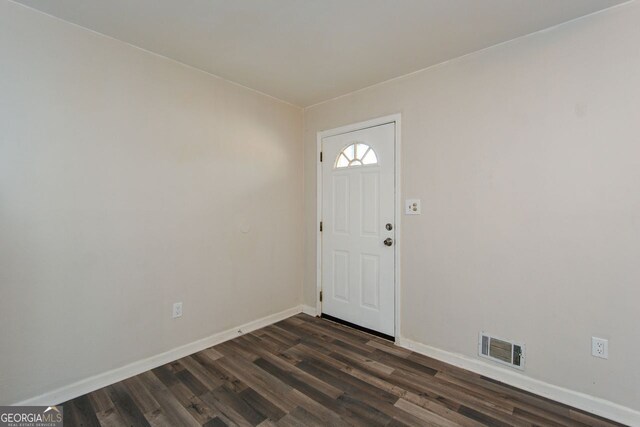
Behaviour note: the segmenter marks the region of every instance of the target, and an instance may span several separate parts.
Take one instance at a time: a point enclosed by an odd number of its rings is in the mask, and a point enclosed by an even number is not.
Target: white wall
[[[6,1],[0,0],[0,404],[10,404],[127,364],[235,326],[295,306],[301,302],[303,231],[302,140],[302,110],[236,85]],[[172,302],[184,302],[184,316],[176,321],[170,318]]]
[[[402,113],[402,197],[422,199],[422,216],[402,217],[402,336],[451,352],[476,357],[479,330],[526,343],[528,355],[525,375],[640,410],[640,313],[640,54],[640,3],[636,2],[446,63],[418,73],[305,109],[305,209],[306,219],[305,304],[315,305],[316,239],[316,132],[397,112]],[[590,354],[591,335],[610,339],[610,360],[595,359]]]

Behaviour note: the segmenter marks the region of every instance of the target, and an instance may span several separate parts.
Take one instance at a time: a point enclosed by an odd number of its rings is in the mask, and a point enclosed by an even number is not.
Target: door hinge
[[[321,150],[320,155],[320,162],[324,161],[323,160],[323,153]]]
[[[319,231],[322,232],[323,230],[323,223],[324,222],[320,221]]]
[[[319,298],[320,302],[324,301],[323,300],[323,291],[320,291]]]

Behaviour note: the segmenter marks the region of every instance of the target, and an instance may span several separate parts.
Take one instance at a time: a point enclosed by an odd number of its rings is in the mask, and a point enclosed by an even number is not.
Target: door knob
[[[384,243],[384,245],[388,246],[392,246],[393,242],[393,239],[389,238],[386,238],[383,243]]]

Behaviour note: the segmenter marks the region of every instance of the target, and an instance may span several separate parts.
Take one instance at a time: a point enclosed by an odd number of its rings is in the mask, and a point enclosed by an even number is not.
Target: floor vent
[[[524,369],[525,355],[525,348],[523,344],[521,344],[497,338],[482,332],[480,333],[479,348],[479,355],[490,360],[522,370]]]

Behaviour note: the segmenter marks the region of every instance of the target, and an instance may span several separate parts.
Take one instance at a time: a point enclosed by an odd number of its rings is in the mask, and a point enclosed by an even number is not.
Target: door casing
[[[401,115],[399,113],[331,129],[317,132],[317,154],[316,158],[317,174],[317,202],[316,225],[317,256],[316,265],[316,312],[319,316],[322,312],[322,303],[319,298],[322,290],[322,236],[319,225],[322,220],[322,167],[320,160],[323,138],[395,122],[395,170],[394,207],[396,236],[395,234],[394,285],[395,300],[394,315],[394,336],[397,343],[400,337],[401,281],[400,262],[402,242],[401,223],[402,208],[401,194]]]

